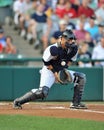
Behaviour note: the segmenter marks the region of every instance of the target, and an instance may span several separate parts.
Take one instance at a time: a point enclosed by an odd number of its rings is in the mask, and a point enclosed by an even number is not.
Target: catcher
[[[76,43],[76,38],[74,34],[71,30],[65,30],[60,37],[60,39],[59,43],[56,43],[51,45],[47,47],[43,54],[43,62],[44,64],[41,71],[40,85],[39,89],[33,89],[27,93],[23,96],[14,100],[13,107],[16,108],[22,108],[22,104],[26,103],[27,102],[39,99],[43,99],[46,98],[49,92],[49,90],[55,82],[57,82],[63,85],[66,84],[70,83],[74,83],[74,91],[72,103],[71,102],[70,108],[77,109],[85,109],[87,108],[85,104],[81,103],[82,96],[84,89],[84,87],[86,80],[85,74],[73,71],[67,69],[71,62],[75,61],[77,55],[78,49],[78,47]]]

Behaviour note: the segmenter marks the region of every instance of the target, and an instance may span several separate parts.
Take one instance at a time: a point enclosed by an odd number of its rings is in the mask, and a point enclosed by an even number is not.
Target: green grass
[[[17,115],[0,115],[0,130],[104,130],[104,122],[91,121],[87,120],[75,119],[58,118],[48,117],[39,117],[33,116]]]

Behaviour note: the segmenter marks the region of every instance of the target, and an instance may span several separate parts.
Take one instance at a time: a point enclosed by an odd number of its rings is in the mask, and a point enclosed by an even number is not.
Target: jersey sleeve
[[[73,62],[76,61],[78,54],[78,47],[75,43],[75,46],[72,47],[72,50],[70,54],[71,60],[69,60]]]
[[[43,61],[45,65],[51,65],[51,60],[58,55],[58,48],[55,46],[49,46],[44,52],[43,57]]]
[[[43,54],[43,58],[42,58],[45,65],[50,65],[51,64],[50,61],[53,57],[50,52],[50,47],[46,48],[46,49]]]
[[[76,55],[71,58],[72,61],[76,61],[78,54],[78,53],[77,51]]]

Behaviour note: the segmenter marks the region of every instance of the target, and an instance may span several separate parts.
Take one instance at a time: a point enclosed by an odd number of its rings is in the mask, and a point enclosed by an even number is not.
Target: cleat
[[[82,103],[71,103],[70,108],[73,109],[88,109],[86,105]]]
[[[15,100],[14,100],[13,104],[13,108],[16,109],[22,109],[22,107],[20,103],[19,103],[17,99]]]

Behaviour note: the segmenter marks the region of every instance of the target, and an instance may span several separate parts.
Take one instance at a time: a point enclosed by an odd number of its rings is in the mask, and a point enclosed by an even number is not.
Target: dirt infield
[[[75,118],[91,120],[102,121],[104,121],[104,104],[102,103],[94,104],[96,103],[88,103],[88,109],[83,110],[69,109],[69,104],[68,102],[62,103],[64,102],[59,103],[53,102],[40,102],[24,104],[23,107],[23,109],[13,109],[12,104],[12,103],[1,102],[0,105],[0,114],[21,114],[25,115],[42,116],[58,117],[63,118]]]

